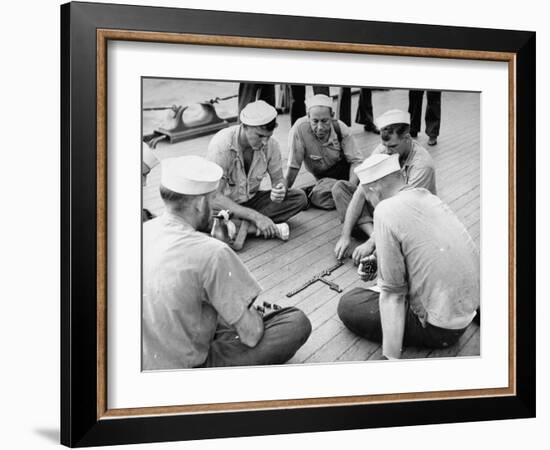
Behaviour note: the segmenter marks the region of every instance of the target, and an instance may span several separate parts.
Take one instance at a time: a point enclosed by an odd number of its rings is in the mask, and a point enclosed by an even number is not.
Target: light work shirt
[[[260,286],[238,256],[224,243],[195,230],[180,217],[167,213],[143,224],[143,289],[142,312],[142,370],[172,369],[194,367],[203,363],[206,359],[220,318],[228,324],[233,325],[242,317],[249,305],[261,292]]]
[[[338,121],[340,127],[342,138],[342,142],[340,143],[333,124],[331,122],[331,130],[327,142],[321,142],[312,131],[307,115],[296,121],[290,130],[288,142],[289,148],[288,168],[300,169],[303,162],[307,170],[315,176],[320,177],[344,157],[350,164],[359,164],[363,161],[365,157],[357,148],[349,128],[342,121]]]
[[[235,125],[221,130],[213,137],[208,146],[207,158],[221,166],[223,170],[223,175],[220,184],[219,192],[239,204],[245,203],[256,194],[265,175],[269,174],[272,186],[276,186],[280,182],[284,182],[282,170],[282,161],[279,143],[272,136],[261,149],[253,151],[253,158],[247,175],[245,171],[243,152],[238,141],[239,133],[242,125]]]
[[[424,325],[427,322],[438,327],[449,329],[460,329],[466,327],[473,318],[479,305],[480,293],[480,264],[478,250],[465,228],[448,206],[425,189],[405,186],[398,194],[379,203],[374,212],[374,231],[376,239],[378,266],[378,285],[382,291],[404,295],[409,302],[410,307]]]
[[[407,158],[401,167],[401,171],[406,183],[412,187],[420,187],[429,190],[432,194],[437,195],[436,187],[435,166],[433,160],[428,151],[415,141],[412,141],[412,147]],[[372,154],[380,154],[387,153],[386,147],[381,143],[374,149]]]

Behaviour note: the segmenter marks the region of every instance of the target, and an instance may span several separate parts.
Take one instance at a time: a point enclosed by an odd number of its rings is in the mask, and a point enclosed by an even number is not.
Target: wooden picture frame
[[[61,6],[61,138],[62,146],[61,169],[61,262],[61,442],[69,447],[321,431],[452,422],[534,417],[535,411],[535,203],[535,33],[529,32],[374,22],[85,3],[72,3]],[[392,394],[362,397],[332,397],[295,399],[117,410],[109,409],[107,402],[106,318],[107,230],[107,114],[107,42],[111,40],[332,52],[496,61],[507,62],[509,72],[509,224],[509,382],[506,388],[413,394]]]

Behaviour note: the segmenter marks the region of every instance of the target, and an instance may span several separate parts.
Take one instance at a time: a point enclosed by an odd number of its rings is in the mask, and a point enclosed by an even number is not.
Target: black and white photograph
[[[480,357],[480,166],[480,93],[467,91],[415,90],[404,87],[345,86],[141,77],[142,156],[141,204],[142,242],[141,367],[143,371],[292,364],[371,362],[399,359],[464,358]]]
[[[478,5],[467,14],[452,11],[441,17],[414,4],[415,17],[402,13],[410,4],[372,7],[303,5],[301,10],[276,4],[204,9],[205,5],[130,5],[73,2],[60,7],[61,228],[60,391],[60,441],[69,446],[202,442],[248,438],[256,447],[271,438],[278,448],[305,432],[304,446],[335,447],[354,443],[339,436],[327,442],[330,432],[357,433],[354,441],[377,445],[445,442],[456,448],[480,441],[474,427],[493,438],[509,427],[491,428],[491,421],[534,418],[538,413],[536,334],[536,260],[538,250],[535,229],[536,34],[520,9],[509,23]],[[23,186],[35,161],[26,157],[13,188]],[[449,423],[459,431],[453,437],[436,429]],[[520,442],[509,434],[496,440],[517,447]],[[40,371],[50,366],[23,351]],[[45,203],[35,194],[30,203]]]

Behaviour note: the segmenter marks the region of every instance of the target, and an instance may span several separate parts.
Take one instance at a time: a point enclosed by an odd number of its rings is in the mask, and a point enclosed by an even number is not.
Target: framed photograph
[[[531,32],[70,2],[61,7],[62,214],[61,383],[61,442],[74,447],[535,417],[535,182],[535,33]]]

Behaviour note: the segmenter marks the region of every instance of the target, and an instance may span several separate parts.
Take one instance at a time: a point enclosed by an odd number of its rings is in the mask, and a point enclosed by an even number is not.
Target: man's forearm
[[[400,358],[405,327],[406,308],[405,298],[402,294],[387,293],[383,291],[380,294],[379,303],[382,331],[382,352],[385,357],[392,359]]]
[[[365,201],[364,197],[360,191],[356,190],[356,192],[354,193],[346,211],[344,223],[342,229],[342,235],[345,236],[350,237],[353,229],[361,215],[364,205]]]
[[[248,347],[255,347],[260,341],[264,333],[264,324],[263,319],[255,309],[249,309],[245,311],[243,315],[235,325],[236,330],[241,342]]]
[[[297,176],[299,169],[293,168],[294,167],[289,167],[286,174],[286,185],[289,190],[293,185]]]
[[[274,188],[279,185],[281,184],[286,187],[287,185],[285,177],[283,176],[283,172],[282,167],[280,167],[274,170],[270,168],[268,172],[271,183],[272,188]]]
[[[350,165],[349,177],[349,181],[352,185],[357,186],[359,182],[359,180],[357,176],[354,171],[354,170],[359,164],[360,163],[355,163]]]
[[[254,222],[258,216],[258,212],[250,208],[245,207],[237,203],[228,197],[218,193],[214,198],[212,202],[213,207],[218,210],[222,210],[222,209],[231,211],[234,217]]]

